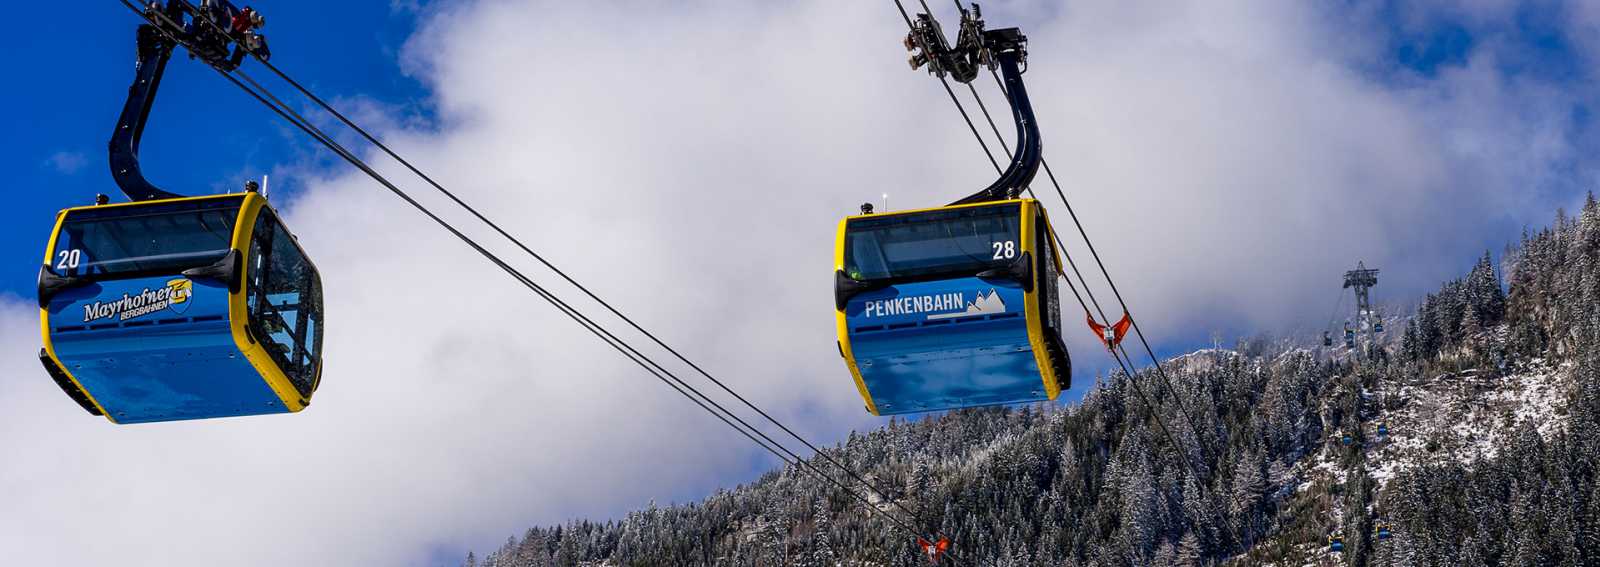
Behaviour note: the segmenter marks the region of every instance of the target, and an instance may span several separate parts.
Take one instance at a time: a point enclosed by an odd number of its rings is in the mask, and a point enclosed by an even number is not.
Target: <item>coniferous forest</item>
[[[1349,349],[1293,340],[1253,339],[1168,360],[1162,370],[1106,377],[1077,405],[963,410],[911,421],[894,419],[876,431],[857,433],[827,451],[878,487],[890,502],[873,497],[875,505],[927,531],[948,534],[959,565],[1405,565],[1467,567],[1483,565],[1600,565],[1600,220],[1600,205],[1591,197],[1576,219],[1559,213],[1551,227],[1525,235],[1496,261],[1490,254],[1422,300],[1414,313],[1389,313],[1387,334]],[[695,503],[642,509],[610,523],[582,522],[528,529],[496,549],[467,556],[464,565],[506,567],[558,565],[926,565],[914,539],[828,483],[790,467]]]

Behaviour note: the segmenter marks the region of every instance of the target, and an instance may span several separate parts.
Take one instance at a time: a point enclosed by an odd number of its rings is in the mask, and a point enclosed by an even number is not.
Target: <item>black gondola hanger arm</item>
[[[905,40],[905,46],[913,53],[909,62],[915,70],[927,65],[930,73],[942,78],[947,75],[961,83],[969,83],[977,77],[982,67],[998,70],[1002,78],[1017,128],[1016,146],[1008,168],[989,187],[950,204],[965,204],[1016,198],[1032,181],[1041,163],[1042,149],[1038,125],[1022,79],[1027,59],[1027,39],[1018,28],[986,30],[978,5],[973,3],[971,10],[962,10],[960,30],[955,47],[950,47],[937,21],[929,14],[919,14]]]
[[[191,56],[225,73],[237,68],[247,54],[266,59],[270,56],[265,37],[257,32],[264,24],[264,18],[251,7],[239,8],[227,0],[202,0],[197,6],[186,0],[172,0],[167,2],[153,1],[144,4],[143,16],[147,22],[138,27],[136,76],[109,144],[109,163],[114,179],[122,191],[133,201],[176,198],[182,196],[157,187],[143,175],[138,156],[139,146],[167,65],[175,48],[183,44]]]

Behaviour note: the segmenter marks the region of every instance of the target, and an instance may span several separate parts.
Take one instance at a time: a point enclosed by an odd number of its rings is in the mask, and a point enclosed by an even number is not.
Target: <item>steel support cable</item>
[[[976,90],[975,86],[970,83],[965,83],[974,99],[986,121],[990,127],[1002,149],[1006,154],[1010,154],[1010,149],[992,116],[982,98]],[[1099,303],[1092,290],[1074,261],[1072,261],[1070,254],[1063,251],[1063,254],[1066,258],[1068,265],[1077,277],[1089,299],[1089,303],[1093,305],[1095,311],[1100,315],[1101,319],[1105,321],[1109,324],[1111,321]],[[982,136],[974,128],[973,133],[979,140],[980,144],[983,148],[986,156],[995,166],[996,172],[1000,171],[996,159],[989,150],[987,144],[982,140]],[[1058,242],[1064,242],[1059,235],[1052,224],[1049,228],[1052,236]],[[931,9],[926,2],[926,0],[918,0],[926,13],[932,13]],[[1024,188],[1031,198],[1037,199],[1036,195],[1029,185]],[[1009,94],[1005,88],[1003,82],[1000,82],[1000,90],[1009,98]],[[960,103],[956,102],[958,109],[965,117],[967,113]],[[959,11],[965,9],[959,0],[956,0],[955,3]],[[1000,79],[993,69],[989,69],[991,73],[999,83]],[[1191,428],[1195,427],[1192,418],[1188,418],[1186,408],[1185,410],[1186,419],[1190,420]],[[1174,393],[1174,397],[1177,398],[1169,382],[1168,387],[1168,391]],[[902,6],[901,11],[904,18],[906,16]],[[1068,277],[1069,288],[1071,285],[1071,281]],[[1086,305],[1084,310],[1089,311]],[[1122,355],[1126,356],[1125,349]],[[1179,398],[1180,407],[1182,401]],[[969,127],[972,125],[969,120]],[[1043,163],[1042,157],[1040,162]],[[907,21],[909,25],[909,17]],[[1080,304],[1082,304],[1081,297]],[[1131,356],[1129,360],[1131,363]]]
[[[214,68],[219,74],[365,173],[483,256],[613,348],[677,391],[787,464],[796,465],[821,477],[895,525],[922,538],[924,534],[906,522],[879,509],[864,497],[756,429],[716,402],[683,381],[545,289],[412,198],[320,130],[242,72],[237,73],[262,91],[256,92],[230,74]],[[774,449],[730,421],[729,416],[778,448]],[[144,12],[126,0],[120,0],[130,9],[144,17]],[[159,30],[176,44],[190,47],[164,30]],[[699,400],[704,400],[728,415],[724,416]],[[953,560],[959,561],[957,556],[950,554]]]
[[[661,380],[667,381],[649,362],[588,318],[486,249],[401,191],[338,143],[244,73],[237,72],[250,86],[246,86],[229,74],[224,76],[285,119],[382,184],[420,212],[460,239],[526,287],[583,327]],[[787,463],[791,462],[790,457],[780,453],[713,410],[680,386],[669,381],[665,383],[755,442]]]
[[[1046,160],[1041,157],[1041,163],[1057,193],[1067,210],[1091,254],[1124,311],[1128,316],[1135,332],[1167,388],[1178,400],[1187,420],[1198,435],[1198,428],[1188,409],[1173,387],[1170,379],[1165,372],[1128,306],[1103,263],[1070,203],[1064,195],[1064,191]],[[982,101],[981,97],[972,85],[968,84],[971,93],[982,109],[1002,147],[1006,146],[1004,140]],[[1080,282],[1084,283],[1091,300],[1103,319],[1110,323],[1108,318],[1079,273]],[[999,89],[1009,98],[1009,94],[1003,82],[995,71],[990,68],[990,74],[995,80]],[[959,12],[965,12],[966,8],[960,0],[952,0]],[[925,10],[929,10],[925,0],[920,0]],[[1029,186],[1029,195],[1034,196]]]
[[[945,77],[939,73],[934,73],[943,86],[952,103],[956,106],[962,117],[974,135],[981,147],[986,157],[988,157],[997,172],[1003,171],[989,148],[969,115]],[[914,31],[915,27],[900,0],[894,0],[899,11],[909,28]],[[925,53],[933,54],[932,46],[921,45]]]
[[[756,429],[691,386],[678,379],[671,373],[599,325],[527,277],[497,258],[491,258],[492,262],[499,266],[509,274],[566,314],[603,341],[617,349],[628,358],[638,364],[653,375],[664,381],[671,379],[667,384],[689,398],[703,409],[711,413],[729,426],[734,428],[788,464],[798,464],[805,468],[804,459],[800,457],[781,445],[763,435]],[[293,118],[285,117],[325,144],[330,144],[332,140],[328,136],[309,124],[304,117],[298,115]],[[851,495],[859,497],[854,492],[821,471],[813,469],[816,473],[820,474]],[[264,94],[268,92],[242,73],[236,72]],[[351,160],[348,150],[340,149],[334,150],[347,160]],[[771,442],[777,449],[772,448],[751,434],[751,430],[757,435],[761,435],[767,442]],[[377,176],[368,167],[356,165],[371,176]],[[469,243],[475,249],[489,257],[485,250],[479,246]],[[273,98],[278,105],[283,105],[282,101],[278,101],[268,93],[268,98]],[[734,425],[729,418],[740,423],[744,428]],[[719,409],[721,413],[708,407],[707,403]],[[430,213],[424,213],[439,222],[437,218]],[[461,237],[460,233],[452,229],[451,233]],[[728,418],[722,415],[727,414]],[[694,391],[694,395],[689,394]]]
[[[667,369],[603,327],[548,291],[541,288],[529,278],[519,272],[507,268],[508,273],[532,288],[536,288],[542,295],[548,295],[547,300],[574,319],[587,328],[592,327],[591,332],[596,334],[609,344],[616,343],[613,347],[624,353],[629,359],[633,360],[659,379],[665,380],[669,379],[677,385],[667,384],[688,397],[703,409],[711,412],[721,420],[772,453],[777,456],[787,464],[799,466],[804,469],[809,469],[815,474],[827,480],[833,485],[843,491],[870,508],[877,511],[893,522],[903,528],[916,532],[913,526],[878,509],[868,500],[855,492],[853,488],[847,486],[818,468],[813,461],[807,460],[794,452],[759,429],[694,387],[688,384],[674,373]],[[744,402],[768,419],[804,443],[811,447],[816,454],[845,472],[866,486],[868,490],[876,493],[882,498],[909,515],[916,516],[916,514],[894,500],[891,495],[875,486],[858,476],[855,472],[814,446],[808,441],[802,438],[749,402]],[[274,96],[242,71],[233,72],[241,77],[252,86],[263,93],[299,120],[298,126],[309,134],[326,144],[332,143],[331,138],[314,126],[309,126],[310,122]],[[595,296],[580,284],[566,277],[566,275],[532,251],[522,246],[521,242],[507,234],[496,225],[485,218],[473,208],[461,201],[452,194],[450,197],[465,209],[471,212],[486,224],[490,226],[534,256],[551,269],[559,273],[571,283],[582,290],[598,302],[609,307],[604,301]],[[344,118],[341,113],[340,118],[352,128],[359,131],[376,145],[382,145],[375,140],[363,129]],[[726,391],[742,401],[746,400],[721,383],[716,383]],[[391,156],[410,167],[409,163],[401,157],[390,152]],[[633,326],[641,332],[653,338],[655,337],[636,325]],[[632,321],[613,309],[612,312],[631,323]],[[676,353],[669,347],[657,340],[657,344],[670,351]],[[721,411],[721,415],[706,406],[707,403]],[[698,369],[693,363],[678,355],[687,364]],[[748,430],[742,429],[730,422],[730,418]],[[752,433],[766,442],[764,443],[752,436]],[[307,97],[316,98],[307,91]],[[778,449],[769,448],[766,443],[770,444]],[[425,177],[421,172],[417,171],[417,175]],[[681,386],[689,391],[687,392],[679,388]],[[344,156],[347,152],[337,152]],[[441,186],[440,190],[448,193]],[[332,108],[323,106],[333,112]],[[919,538],[924,534],[917,533]],[[308,125],[301,127],[301,123]],[[290,122],[296,122],[292,118]],[[700,399],[694,399],[696,395]],[[704,404],[699,400],[705,400]],[[724,413],[728,417],[722,417]],[[366,172],[366,168],[361,168]],[[414,167],[411,171],[416,171]],[[369,170],[369,175],[373,175]],[[689,392],[693,392],[692,396]]]
[[[1183,416],[1197,437],[1197,443],[1200,443],[1201,455],[1202,460],[1209,458],[1206,454],[1216,452],[1200,438],[1200,429],[1187,405],[1171,383],[1161,374],[1165,387],[1178,407]],[[1089,302],[1107,325],[1111,324],[1112,320],[1104,310],[1071,254],[1063,250],[1067,265],[1083,287]],[[975,87],[969,83],[969,89],[1004,152],[1010,153],[1010,149]],[[1133,358],[1120,343],[1118,347],[1121,351],[1121,356],[1128,361],[1129,366],[1134,366]],[[1053,224],[1048,228],[1057,242],[1063,242]],[[1037,198],[1030,185],[1025,188],[1031,198]],[[1001,91],[1009,98],[1009,94],[1001,84]],[[1072,278],[1066,278],[1070,287]],[[928,8],[924,2],[924,9]],[[1083,307],[1088,311],[1088,306]]]
[[[394,151],[390,147],[266,59],[253,57],[281,79],[423,180],[464,210],[573,286],[617,317],[759,415],[804,445],[815,454],[907,514],[916,515],[888,493],[845,465],[712,375],[706,370],[669,345],[583,285],[494,222]]]
[[[1160,415],[1159,408],[1152,404],[1129,367],[1115,351],[1111,351],[1112,356],[1116,359],[1120,367],[1129,378],[1130,383],[1134,386],[1135,391],[1143,403],[1151,410],[1151,414],[1166,437],[1175,450],[1181,450],[1182,446],[1171,433],[1171,432]],[[1069,290],[1070,289],[1081,306],[1088,312],[1089,306],[1068,277]],[[894,0],[896,5],[909,28],[915,29],[908,14],[900,0]],[[983,143],[981,134],[973,127],[973,134],[979,138],[980,143],[983,147],[987,157],[994,163],[995,159],[988,149],[987,144]],[[1198,478],[1198,475],[1192,462],[1185,456],[1179,455],[1183,458],[1181,460],[1190,473]],[[966,113],[959,102],[952,95],[952,99],[965,118]],[[927,10],[925,0],[922,5]],[[1070,255],[1067,261],[1071,264]],[[1080,275],[1080,281],[1082,281],[1081,273]],[[970,119],[968,122],[971,125]],[[927,50],[925,45],[924,49]]]
[[[1221,451],[1213,448],[1202,438],[1201,431],[1187,406],[1169,378],[1141,332],[1126,303],[1118,293],[1117,298],[1142,342],[1158,376],[1179,407],[1182,414],[1196,436],[1196,440],[1202,459],[1207,459],[1205,453],[1210,452],[1219,460],[1221,456]],[[1070,203],[1065,197],[1064,192],[1046,161],[1041,157],[1041,163],[1064,206],[1066,207],[1073,222],[1095,259],[1112,290],[1116,294],[1116,288],[1076,215]],[[1111,321],[1095,297],[1088,283],[1069,253],[1062,251],[1069,266],[1084,287],[1090,303],[1108,325]],[[1112,355],[1132,380],[1133,375],[1129,368],[1134,365],[1125,347],[1119,344],[1120,356],[1113,350]],[[1210,476],[1200,476],[1195,466],[1184,456],[1183,461],[1190,473],[1198,480],[1207,480]],[[1235,542],[1242,544],[1242,539],[1232,528],[1231,524],[1223,523],[1226,529],[1225,534]],[[1009,94],[1006,90],[1003,82],[991,69],[991,74],[995,79],[1002,93],[1009,98]],[[991,120],[990,125],[1003,147],[1007,146],[997,127]],[[1167,438],[1177,450],[1184,447],[1177,443],[1168,432]],[[975,88],[971,90],[980,107],[984,106]],[[1141,398],[1147,406],[1151,406],[1148,398],[1140,391]],[[1089,308],[1080,296],[1079,303],[1087,312]],[[1165,431],[1166,425],[1157,414],[1157,421]],[[1052,233],[1059,243],[1060,239],[1051,226]],[[1030,186],[1028,190],[1030,197],[1034,195]],[[957,7],[961,7],[960,0],[956,0]],[[1072,281],[1068,277],[1069,287]],[[1152,411],[1158,413],[1156,409],[1152,407]],[[1127,361],[1125,366],[1123,360]]]
[[[1179,443],[1159,414],[1159,406],[1151,402],[1149,397],[1139,383],[1135,374],[1131,369],[1131,357],[1128,357],[1125,348],[1120,356],[1116,351],[1109,351],[1120,368],[1128,379],[1139,399],[1151,413],[1158,426],[1169,443],[1175,450],[1182,450],[1183,445]],[[1081,307],[1087,312],[1089,308],[1083,296],[1071,279],[1063,276],[1063,280],[1067,283],[1070,290]],[[1185,456],[1182,460],[1190,473],[1198,478],[1195,468]],[[1063,255],[1071,266],[1072,261],[1070,255],[1063,251]],[[1079,274],[1079,280],[1087,287]]]
[[[602,298],[514,236],[409,162],[363,128],[355,124],[343,114],[268,62],[267,67],[338,119],[440,192],[471,215],[540,263],[635,330],[701,375],[791,437],[800,442],[825,461],[843,471],[857,482],[861,483],[908,514],[912,513],[890,497],[889,493],[879,488],[779,420],[697,364]]]
[[[1152,417],[1173,450],[1179,452],[1179,460],[1192,477],[1198,481],[1202,479],[1186,453],[1185,445],[1179,443],[1161,416],[1159,406],[1152,403],[1139,382],[1138,378],[1131,370],[1131,357],[1128,357],[1125,348],[1119,355],[1118,351],[1107,349],[1132,386],[1141,403],[1149,410]],[[1212,512],[1218,514],[1220,523],[1227,528],[1223,533],[1235,542],[1242,542],[1222,514],[1213,508]],[[1064,278],[1079,304],[1087,311],[1088,307],[1069,277]]]
[[[1200,436],[1200,429],[1192,412],[1183,398],[1176,390],[1171,380],[1161,368],[1160,362],[1151,351],[1150,356],[1152,363],[1158,370],[1158,374],[1167,390],[1178,405],[1184,417],[1196,434]],[[1108,325],[1113,321],[1104,310],[1075,262],[1071,261],[1069,256],[1068,265],[1084,287],[1089,299],[1095,310]],[[1004,150],[1009,152],[1009,148],[977,91],[969,84],[973,96],[986,117],[993,132]],[[1063,202],[1067,206],[1070,214],[1071,208],[1058,184],[1057,189]],[[1129,319],[1134,325],[1137,334],[1137,324],[1124,303],[1124,311],[1129,314]],[[1058,242],[1064,242],[1055,231],[1052,224],[1051,228],[1052,234]],[[999,83],[1000,91],[1009,98],[1003,83]],[[1030,186],[1025,188],[1031,197],[1037,198]],[[1213,452],[1208,444],[1203,444],[1202,451]],[[1001,81],[992,69],[990,74],[995,76],[996,82]],[[1105,273],[1102,265],[1102,272],[1110,283],[1110,275]],[[1092,246],[1084,233],[1086,245]],[[1048,167],[1047,163],[1041,158],[1041,163]],[[1127,357],[1131,364],[1133,357]],[[1123,356],[1128,356],[1124,348]],[[1051,174],[1052,183],[1054,181],[1053,173]],[[1082,234],[1082,228],[1080,224],[1079,229]],[[958,0],[957,7],[961,7]],[[1076,225],[1075,214],[1073,218]]]
[[[1076,262],[1072,260],[1071,254],[1063,250],[1062,253],[1069,267],[1076,276],[1094,309],[1100,316],[1108,325],[1111,321],[1099,303],[1087,281],[1077,266]],[[971,83],[967,83],[968,88],[990,128],[1005,154],[1010,154],[1010,149],[982,98]],[[1174,397],[1184,411],[1186,419],[1190,422],[1191,427],[1198,435],[1198,429],[1191,418],[1187,415],[1189,413],[1168,383],[1168,391],[1174,393]],[[1053,224],[1047,227],[1056,242],[1064,242],[1060,237]],[[1078,293],[1074,286],[1071,278],[1064,278],[1076,297]],[[1031,198],[1038,199],[1029,185],[1024,188]],[[919,0],[925,11],[932,12],[925,0]],[[1078,296],[1078,301],[1087,313],[1089,307],[1084,304],[1082,296]],[[1131,359],[1124,348],[1121,355],[1131,363]],[[993,164],[995,158],[990,154],[986,154]],[[957,5],[958,9],[963,9],[958,0]],[[1002,83],[1002,92],[1006,92]],[[986,153],[988,147],[985,145]],[[1000,171],[997,165],[996,170]],[[991,73],[995,72],[991,68]]]
[[[974,86],[970,83],[965,83],[979,107],[981,112],[997,139],[1006,155],[1010,153],[1009,146],[1000,132],[986,105],[978,94]],[[1063,250],[1063,254],[1069,267],[1076,275],[1085,292],[1103,320],[1110,321],[1094,296],[1092,290],[1072,259],[1071,254]],[[981,135],[973,126],[969,118],[968,123],[983,150],[985,155],[991,162],[997,172],[1002,172],[997,161]],[[1071,278],[1064,278],[1082,306],[1088,312],[1088,306],[1084,304],[1083,298],[1073,284]],[[952,100],[965,119],[968,115],[965,109],[952,93]],[[911,23],[909,17],[901,4],[897,1],[897,6],[909,27]],[[1047,226],[1056,242],[1063,242],[1053,225]],[[932,13],[925,0],[919,0],[926,13]],[[1031,188],[1031,186],[1024,187],[1031,198],[1038,199]],[[928,51],[927,46],[923,46],[925,52]],[[939,79],[943,82],[944,78],[940,75]],[[948,84],[944,83],[948,90]],[[958,1],[957,6],[961,7]],[[991,68],[991,73],[995,72]]]
[[[455,235],[525,286],[630,360],[714,416],[787,464],[796,465],[828,480],[836,487],[870,507],[869,501],[783,446],[770,439],[771,447],[756,436],[766,437],[757,430],[671,373],[541,286],[482,247],[407,196],[400,197]],[[383,177],[375,172],[293,110],[275,105],[252,92],[259,100],[271,107],[283,117],[382,184],[396,191]],[[236,72],[279,105],[284,104],[244,74]],[[885,518],[903,528],[915,530],[900,519],[884,514]],[[248,87],[236,82],[240,87],[250,91]]]
[[[1159,376],[1179,406],[1182,413],[1196,435],[1203,458],[1209,447],[1199,438],[1200,430],[1182,398],[1175,389],[1149,344],[1103,263],[1071,205],[1064,195],[1064,191],[1049,166],[1047,161],[1041,158],[1041,162],[1051,182],[1106,280],[1128,317]],[[1146,406],[1150,408],[1158,423],[1175,450],[1181,450],[1182,445],[1177,443],[1164,422],[1160,417],[1158,409],[1151,404],[1129,368],[1132,362],[1125,348],[1118,346],[1123,349],[1120,355],[1113,349],[1110,353],[1134,384],[1136,391]],[[1078,278],[1095,309],[1108,324],[1110,320],[1106,315],[1082,274],[1069,254],[1063,251],[1069,266]],[[969,89],[983,113],[1002,148],[1009,152],[1008,146],[974,86],[968,83]],[[894,0],[904,20],[910,28],[915,29],[900,0]],[[1089,307],[1079,295],[1070,278],[1065,278],[1081,306],[1088,312]],[[996,160],[989,151],[980,134],[973,128],[973,134],[977,137],[987,156],[993,164]],[[1010,95],[996,72],[990,68],[990,73],[995,79],[1002,93],[1009,99]],[[1187,457],[1183,456],[1183,462],[1190,473],[1198,479],[1202,478]],[[959,101],[951,97],[964,119],[968,116]],[[1241,541],[1237,534],[1232,533],[1232,525],[1226,525],[1229,529],[1228,534],[1236,543]],[[925,0],[919,0],[926,13],[933,14]],[[953,0],[958,10],[964,13],[965,7],[959,0]],[[1059,236],[1051,225],[1052,236],[1061,241]],[[1030,187],[1025,188],[1031,197],[1037,198]],[[1216,455],[1220,458],[1220,451],[1212,450]],[[972,122],[968,119],[969,128]]]
[[[1195,434],[1200,445],[1202,459],[1208,459],[1206,453],[1219,453],[1201,437],[1201,430],[1188,405],[1177,391],[1152,351],[1150,353],[1152,364],[1157,368],[1157,374],[1179,408],[1182,415]],[[1112,321],[1102,307],[1076,262],[1072,261],[1070,253],[1062,252],[1067,258],[1068,266],[1077,277],[1095,310],[1105,322],[1109,325]],[[1003,150],[1009,152],[1010,150],[981,97],[972,84],[968,83],[969,90],[982,111]],[[995,72],[991,69],[991,74],[996,80],[1003,94],[1009,98],[1009,94]],[[1068,207],[1069,213],[1073,212],[1058,183],[1056,188],[1064,204]],[[1052,225],[1050,229],[1053,237],[1059,242],[1064,242],[1059,236]],[[1123,347],[1122,354],[1131,364],[1133,359]],[[1029,185],[1026,189],[1030,197],[1038,199]],[[1128,318],[1134,325],[1137,333],[1137,325],[1130,313]],[[1048,164],[1041,157],[1041,163],[1046,167],[1048,172]],[[959,10],[964,8],[958,0],[956,4]],[[923,0],[923,8],[928,9],[925,0]],[[1050,177],[1054,184],[1054,175],[1050,172]],[[1079,225],[1080,234],[1084,233],[1081,225]],[[1085,243],[1089,244],[1085,233]],[[1076,217],[1074,213],[1073,218],[1076,225]],[[1109,274],[1104,274],[1107,278],[1109,283]],[[1143,340],[1142,332],[1140,333],[1141,342]],[[1146,342],[1147,351],[1151,350]],[[1125,312],[1129,312],[1124,305]]]
[[[1091,255],[1106,281],[1118,303],[1128,317],[1134,332],[1161,380],[1183,407],[1186,418],[1198,434],[1199,430],[1182,399],[1177,394],[1172,381],[1154,352],[1135,316],[1132,315],[1131,310],[1092,242],[1069,200],[1065,196],[1064,191],[1049,165],[1047,160],[1041,159],[1041,163],[1049,179]],[[1094,301],[1096,308],[1099,309],[1098,301]],[[1004,93],[1003,82],[1000,87]],[[1102,309],[1102,318],[1106,317]],[[999,77],[994,77],[999,82]]]
[[[1342,288],[1337,296],[1337,299],[1335,305],[1327,323],[1327,329],[1331,329],[1333,323],[1337,318],[1338,314],[1342,308],[1343,302],[1347,294]]]
[[[1100,305],[1086,279],[1082,274],[1071,254],[1063,249],[1062,254],[1072,273],[1077,277],[1079,285],[1083,287],[1083,295],[1080,295],[1071,277],[1062,276],[1082,307],[1087,313],[1091,304],[1094,309],[1108,325],[1112,322]],[[981,98],[972,85],[968,84],[977,103],[1004,151],[1009,153],[1010,149],[997,127]],[[1120,357],[1114,350],[1111,354],[1131,380],[1136,379],[1130,369],[1134,366],[1132,359],[1123,347]],[[1194,432],[1198,435],[1198,430],[1179,397],[1168,383],[1168,390],[1179,405]],[[1146,405],[1155,409],[1141,388],[1136,385],[1136,390]],[[1053,224],[1048,227],[1053,238],[1058,242],[1062,242]],[[1030,186],[1025,188],[1031,198],[1038,199]],[[1173,443],[1175,448],[1181,447],[1169,433],[1168,440]],[[1159,422],[1164,431],[1166,427],[1164,422]],[[1088,305],[1084,300],[1084,295],[1088,296]],[[924,2],[924,9],[928,8]],[[1191,466],[1191,473],[1195,472]],[[1122,362],[1125,358],[1127,363]]]
[[[951,91],[951,97],[957,108],[967,122],[970,128],[982,147],[986,157],[994,164],[997,171],[1001,171],[996,159],[978,131],[973,125],[964,107],[954,95]],[[1077,276],[1080,282],[1084,287],[1084,291],[1089,297],[1090,301],[1094,306],[1096,311],[1100,313],[1101,317],[1109,323],[1110,321],[1095,299],[1092,291],[1089,287],[1086,280],[1077,267],[1075,262],[1071,259],[1071,255],[1063,251],[1063,255],[1066,259],[1068,265]],[[969,88],[974,96],[990,126],[994,131],[996,136],[1000,143],[1007,153],[1009,153],[1009,148],[1004,139],[1000,134],[997,126],[993,120],[985,105],[972,85],[968,83]],[[894,0],[908,28],[915,29],[908,14],[900,0]],[[1073,286],[1070,278],[1066,278],[1070,288],[1086,312],[1089,311],[1089,304],[1084,302],[1083,296],[1079,294],[1075,286]],[[932,12],[925,0],[918,0],[926,13],[932,14]],[[1148,399],[1144,394],[1142,388],[1135,385],[1142,399],[1145,399],[1147,405],[1149,404]],[[1061,241],[1052,224],[1050,228],[1052,236],[1059,242]],[[950,86],[941,75],[940,79],[948,91]],[[1189,420],[1191,428],[1195,429],[1198,435],[1198,429],[1191,418]],[[1129,373],[1130,379],[1134,376],[1125,364],[1123,367],[1124,371]],[[1035,197],[1030,186],[1026,188],[1031,198]],[[1178,398],[1175,392],[1168,383],[1168,390],[1174,394],[1174,398]],[[1173,442],[1175,448],[1180,447],[1168,434],[1169,440]],[[925,52],[931,52],[927,46],[923,46]],[[1121,358],[1117,358],[1120,366],[1122,363]],[[1191,473],[1194,473],[1192,465],[1190,465]],[[1162,423],[1163,431],[1167,427]],[[1155,413],[1155,409],[1152,405],[1152,412]],[[1112,352],[1113,356],[1117,357],[1116,353]],[[1178,400],[1181,408],[1181,399]],[[1188,418],[1186,410],[1185,417]],[[958,1],[958,8],[961,6]],[[1004,92],[1003,85],[1002,86],[1002,92]],[[1131,357],[1129,361],[1131,364]]]
[[[1342,288],[1337,296],[1337,300],[1324,329],[1325,334],[1325,338],[1330,338],[1332,326],[1341,310],[1346,294]]]
[[[1125,313],[1160,379],[1179,406],[1185,419],[1190,425],[1196,436],[1196,441],[1202,453],[1202,459],[1209,448],[1214,455],[1214,462],[1219,463],[1222,456],[1221,449],[1211,449],[1210,444],[1206,443],[1201,436],[1201,431],[1164,369],[1144,335],[1137,321],[1115,284],[1087,234],[1073,207],[1064,195],[1064,191],[1046,160],[1041,157],[1041,163],[1057,193],[1085,244]],[[1237,545],[1243,545],[1243,540],[1233,527],[1227,520],[1226,515],[1216,510],[1212,511],[1219,516],[1223,529],[1221,533],[1225,535]],[[1086,280],[1073,262],[1069,261],[1069,265],[1085,288],[1101,317],[1109,324],[1110,320],[1094,298]],[[1198,480],[1204,481],[1212,477],[1199,475],[1196,469],[1185,456],[1183,461],[1191,474]],[[1122,356],[1132,365],[1132,357],[1128,356],[1126,348],[1118,345],[1122,350]],[[1000,82],[999,88],[1005,93],[1004,83]],[[1205,435],[1204,438],[1214,438],[1214,435]],[[1000,78],[995,74],[995,78],[998,83]],[[1175,449],[1182,447],[1175,444]]]
[[[1150,412],[1164,436],[1175,450],[1182,450],[1182,446],[1172,434],[1170,430],[1161,417],[1158,406],[1152,403],[1130,368],[1129,364],[1124,362],[1125,352],[1120,356],[1115,350],[1108,350],[1134,389],[1137,396]],[[1070,278],[1063,278],[1067,283],[1070,290],[1080,305],[1086,310],[1088,309],[1083,297],[1073,284]],[[1195,470],[1186,457],[1181,459],[1191,474],[1195,474]]]

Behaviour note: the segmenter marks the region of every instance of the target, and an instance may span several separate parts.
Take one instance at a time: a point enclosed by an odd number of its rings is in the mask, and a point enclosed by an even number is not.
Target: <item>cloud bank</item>
[[[117,428],[79,413],[36,366],[37,314],[20,299],[1,308],[0,480],[9,494],[0,519],[0,554],[13,564],[427,565],[490,545],[530,524],[613,515],[651,501],[686,500],[752,476],[773,462],[587,335],[364,178],[345,169],[287,168],[308,189],[280,206],[323,272],[328,304],[326,381],[311,408],[301,415]],[[833,232],[840,217],[886,192],[895,208],[941,204],[993,180],[986,161],[933,79],[908,72],[895,47],[904,26],[889,4],[827,2],[551,3],[483,1],[432,8],[403,57],[435,97],[437,128],[369,106],[398,150],[718,376],[819,440],[880,422],[865,415],[834,348],[829,281]],[[1573,197],[1561,180],[1588,175],[1571,112],[1588,90],[1506,74],[1492,45],[1432,74],[1379,71],[1390,35],[1361,10],[1335,14],[1281,2],[1089,2],[997,2],[988,13],[992,26],[1019,25],[1033,38],[1029,82],[1044,130],[1046,156],[1152,339],[1224,329],[1283,328],[1324,316],[1339,274],[1360,258],[1386,269],[1385,290],[1422,289]],[[529,261],[517,263],[568,300],[580,297]],[[1102,364],[1087,331],[1073,340],[1083,365]],[[1077,258],[1085,254],[1058,203],[1051,210]],[[441,202],[409,178],[402,184],[430,204]],[[993,110],[1002,100],[991,84],[979,84]]]

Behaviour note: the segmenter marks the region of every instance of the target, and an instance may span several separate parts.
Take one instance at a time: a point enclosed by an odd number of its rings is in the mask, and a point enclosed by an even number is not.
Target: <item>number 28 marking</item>
[[[1002,242],[993,242],[992,246],[994,254],[992,259],[998,260],[1015,258],[1016,255],[1015,242],[1010,240]]]

